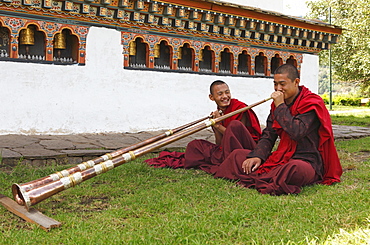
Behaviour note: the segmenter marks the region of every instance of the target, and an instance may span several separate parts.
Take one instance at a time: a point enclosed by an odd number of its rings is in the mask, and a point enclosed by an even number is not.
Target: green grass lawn
[[[358,111],[365,111],[363,110],[370,112],[370,107],[366,106],[352,106],[336,105],[332,105],[332,111],[353,111],[349,114],[356,115],[354,114]],[[329,105],[326,105],[326,106],[328,109],[329,111]]]
[[[337,125],[341,125],[356,126],[370,127],[370,108],[368,107],[355,107],[343,106],[333,105],[331,113],[332,123]]]
[[[332,120],[332,124],[337,125],[357,126],[368,127],[370,127],[370,114],[369,116],[359,117],[351,116],[337,115],[333,115],[331,116]]]
[[[243,188],[228,180],[216,179],[200,170],[168,169],[155,169],[147,166],[141,158],[86,181],[75,187],[57,194],[34,206],[41,212],[61,222],[62,226],[47,232],[30,223],[24,221],[0,206],[0,244],[325,244],[369,244],[370,238],[369,224],[370,196],[370,137],[364,138],[336,142],[337,147],[344,170],[341,183],[331,186],[318,185],[305,187],[299,195],[272,196],[259,194],[256,190]],[[11,196],[11,184],[30,181],[71,166],[50,166],[42,168],[36,168],[29,166],[19,166],[12,169],[0,169],[0,189],[2,194]],[[149,153],[145,158],[155,156]]]

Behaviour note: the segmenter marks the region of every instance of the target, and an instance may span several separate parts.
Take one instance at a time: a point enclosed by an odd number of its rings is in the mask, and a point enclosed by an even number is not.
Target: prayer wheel
[[[183,48],[181,46],[178,51],[178,59],[182,59],[182,52]]]
[[[156,44],[154,48],[154,56],[155,58],[159,58],[160,56],[160,45],[158,44]]]
[[[23,45],[34,45],[34,29],[32,27],[28,27],[25,29],[21,30],[20,35],[20,44]]]
[[[132,56],[136,55],[136,43],[135,41],[131,41],[129,44],[129,55],[133,55]]]
[[[203,55],[203,50],[200,50],[199,55],[199,61],[204,61],[203,59],[204,53]]]
[[[57,49],[66,49],[66,36],[62,31],[61,33],[57,33],[55,36],[54,41],[54,48]]]

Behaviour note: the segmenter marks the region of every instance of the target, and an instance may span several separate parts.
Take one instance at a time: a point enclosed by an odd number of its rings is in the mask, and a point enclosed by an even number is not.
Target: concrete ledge
[[[103,155],[135,144],[142,141],[163,133],[165,131],[157,131],[153,132],[126,133],[110,134],[91,134],[69,135],[0,135],[0,149],[1,159],[0,168],[5,167],[13,167],[22,164],[30,165],[35,167],[53,165],[74,164],[76,165],[82,162],[94,159]],[[179,140],[159,149],[152,151],[157,152],[167,149],[173,151],[186,147],[187,143],[194,139],[200,138],[213,141],[213,131],[206,129],[199,132]]]
[[[23,135],[0,135],[0,147],[1,159],[0,168],[5,167],[13,167],[19,164],[25,164],[37,167],[40,166],[71,164],[78,165],[76,164],[96,158],[110,152],[127,147],[160,134],[165,131],[155,131],[151,132],[128,133],[108,134],[90,134],[68,135],[33,135],[29,136]],[[191,140],[198,139],[204,139],[214,143],[214,137],[211,129],[206,129],[181,139],[158,149],[153,150],[153,154],[164,150],[173,151],[177,151],[184,148]],[[343,126],[333,125],[334,136],[337,140],[358,138],[370,136],[370,128],[351,126]]]

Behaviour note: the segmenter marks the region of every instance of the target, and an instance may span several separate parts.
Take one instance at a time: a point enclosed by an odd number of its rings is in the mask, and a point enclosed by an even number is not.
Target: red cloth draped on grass
[[[334,143],[334,139],[330,116],[321,97],[313,93],[304,86],[300,86],[302,90],[294,103],[290,108],[291,115],[303,114],[309,111],[314,110],[319,118],[321,125],[318,132],[320,137],[318,149],[322,158],[324,169],[324,173],[323,180],[319,183],[329,185],[336,182],[340,182],[340,177],[342,174],[342,168],[340,162]],[[274,120],[273,127],[278,133],[281,139],[277,150],[273,152],[271,156],[261,165],[257,171],[257,173],[267,173],[276,166],[285,164],[291,159],[295,152],[297,144],[297,142],[291,139],[288,134],[284,131],[276,120]],[[274,102],[271,105],[272,114],[274,112],[275,108]]]
[[[149,165],[153,167],[159,168],[166,167],[176,168],[180,168],[184,167],[184,152],[174,152],[162,151],[157,158],[148,159],[144,160]],[[244,113],[246,113],[247,119],[247,123],[246,127],[252,136],[254,141],[258,141],[261,136],[261,130],[259,122],[257,117],[253,110],[250,109],[242,113],[237,114],[222,121],[221,124],[225,127],[227,127],[231,121],[236,120],[241,120]],[[247,106],[246,104],[236,99],[231,99],[229,105],[224,112],[225,115],[236,110],[243,108]]]
[[[156,168],[162,168],[167,167],[175,169],[178,168],[183,168],[184,166],[184,152],[174,152],[176,151],[170,152],[166,151],[162,151],[157,158],[147,159],[143,161],[149,165]]]

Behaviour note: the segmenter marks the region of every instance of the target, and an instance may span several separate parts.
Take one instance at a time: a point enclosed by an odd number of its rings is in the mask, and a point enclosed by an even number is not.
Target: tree
[[[347,83],[351,86],[359,85],[363,96],[370,96],[370,10],[369,6],[370,0],[320,0],[316,1],[308,1],[307,5],[310,11],[306,17],[309,19],[317,19],[329,23],[329,6],[331,10],[331,22],[332,24],[343,28],[343,32],[337,44],[331,46],[332,54],[332,61],[333,75],[336,80]],[[329,62],[328,55],[329,51],[322,51],[320,54],[320,65],[327,66]]]
[[[329,68],[325,66],[321,66],[319,72],[319,83],[318,94],[321,94],[328,93],[330,89],[329,88],[330,84],[329,86]]]

